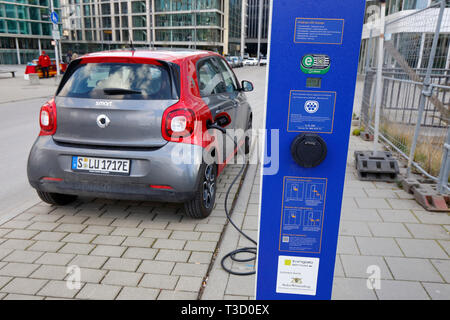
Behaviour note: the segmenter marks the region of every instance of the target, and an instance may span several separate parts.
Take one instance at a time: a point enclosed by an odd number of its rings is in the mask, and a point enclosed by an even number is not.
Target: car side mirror
[[[242,88],[242,91],[246,92],[250,92],[254,90],[254,88],[253,84],[249,81],[244,80],[244,82],[243,80],[241,84]]]

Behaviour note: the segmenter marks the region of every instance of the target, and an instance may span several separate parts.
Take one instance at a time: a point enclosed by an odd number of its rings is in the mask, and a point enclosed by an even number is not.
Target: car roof
[[[165,61],[170,62],[174,62],[194,57],[201,57],[209,55],[218,55],[217,53],[209,51],[199,50],[192,50],[186,49],[176,50],[170,49],[172,50],[146,49],[138,49],[134,50],[128,49],[121,50],[115,50],[98,52],[87,54],[80,58],[87,57],[91,58],[96,57],[98,58],[103,57],[121,57],[125,58],[129,57],[142,58],[146,58]]]

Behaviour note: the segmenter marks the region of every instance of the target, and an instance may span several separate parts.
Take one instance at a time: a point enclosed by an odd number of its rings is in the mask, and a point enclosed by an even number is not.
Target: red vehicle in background
[[[28,79],[28,75],[37,73],[39,76],[39,78],[43,78],[43,73],[39,65],[38,59],[35,59],[31,61],[33,62],[28,62],[28,63],[25,70],[25,79]],[[49,76],[51,77],[55,76],[57,72],[56,67],[56,61],[55,59],[51,59],[51,64],[49,68]],[[68,64],[60,62],[60,73],[63,74],[67,68]]]

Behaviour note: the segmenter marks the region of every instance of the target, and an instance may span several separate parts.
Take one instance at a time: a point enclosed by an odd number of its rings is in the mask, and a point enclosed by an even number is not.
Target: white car
[[[258,60],[255,58],[249,58],[245,60],[244,61],[244,66],[257,66],[258,64]]]

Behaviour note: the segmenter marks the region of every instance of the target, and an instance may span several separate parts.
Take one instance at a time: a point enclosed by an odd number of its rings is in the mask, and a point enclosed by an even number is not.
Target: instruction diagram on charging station
[[[295,22],[295,31],[294,42],[297,43],[335,44],[338,45],[342,44],[343,40],[344,30],[344,19],[333,19],[311,18],[297,18]]]
[[[280,251],[319,253],[320,251],[325,204],[327,180],[323,178],[313,178],[285,177],[284,182],[282,212],[280,242]]]
[[[318,91],[313,91],[291,90],[290,95],[287,130],[289,132],[304,132],[327,133],[332,133],[333,129],[336,98],[336,92]]]

